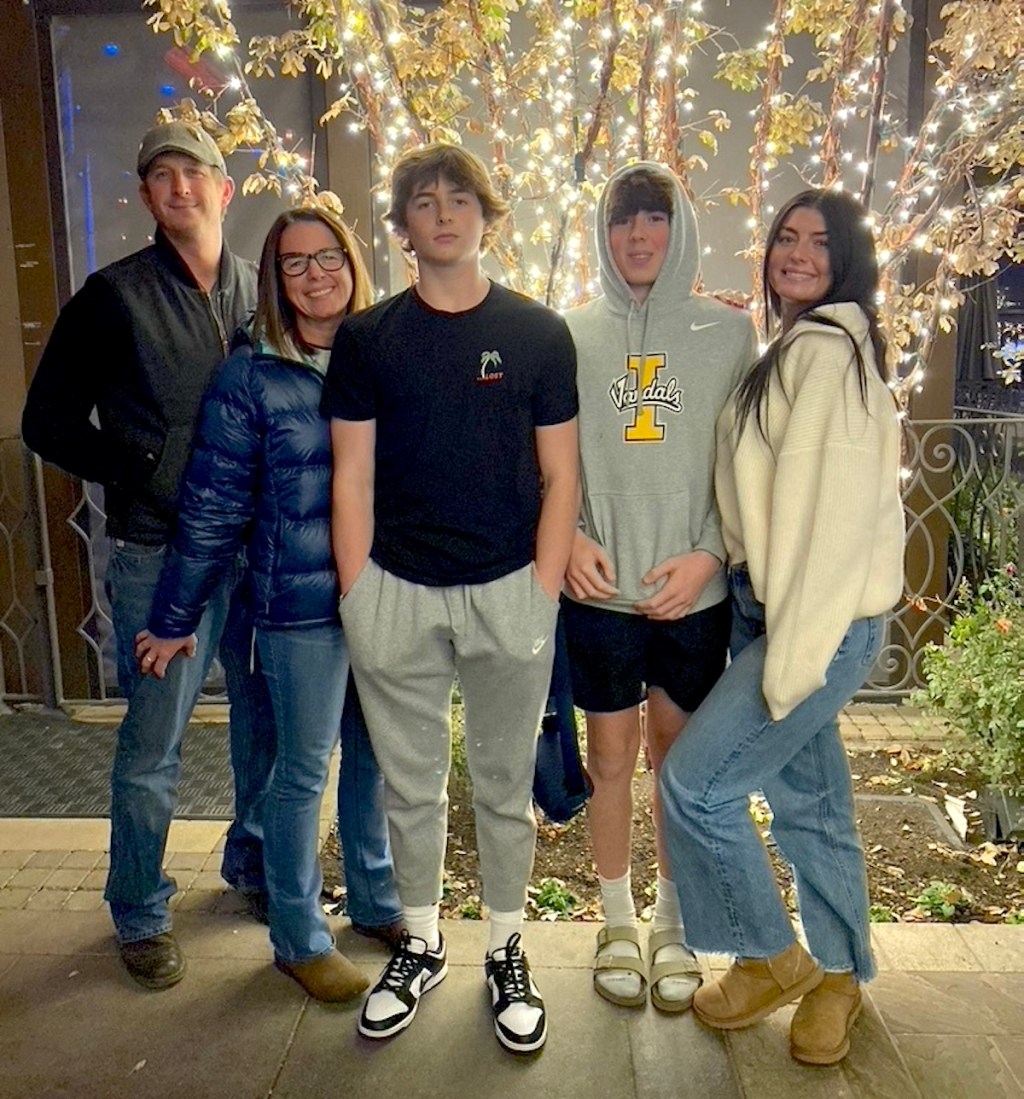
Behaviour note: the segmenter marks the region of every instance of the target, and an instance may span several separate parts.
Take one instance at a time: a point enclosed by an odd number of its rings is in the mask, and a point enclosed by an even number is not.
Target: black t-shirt
[[[512,572],[533,560],[540,501],[540,476],[533,429],[565,422],[577,415],[574,344],[563,320],[550,309],[494,283],[484,300],[472,310],[453,314],[434,311],[411,289],[343,322],[336,336],[320,407],[324,416],[353,421],[376,419],[374,538],[370,556],[385,570],[415,583],[437,586],[488,582]]]

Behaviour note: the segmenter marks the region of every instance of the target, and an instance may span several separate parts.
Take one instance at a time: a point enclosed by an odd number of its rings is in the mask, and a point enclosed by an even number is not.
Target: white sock
[[[439,904],[422,906],[403,906],[403,916],[406,928],[410,936],[424,940],[429,951],[435,951],[440,944],[439,919]]]
[[[673,881],[659,875],[653,925],[653,931],[678,930],[680,942],[667,944],[653,954],[649,961],[652,966],[658,962],[685,961],[693,956],[682,943],[683,929],[677,890]],[[694,976],[664,976],[657,984],[658,995],[666,1000],[684,1001],[691,998],[699,985],[699,979]]]
[[[607,879],[599,875],[598,876],[605,922],[608,927],[637,927],[638,923],[631,885],[631,871],[627,870],[621,878]]]
[[[673,881],[664,877],[659,873],[657,881],[656,901],[654,910],[653,931],[668,930],[682,927],[682,920],[677,891]]]
[[[505,948],[510,937],[517,932],[521,932],[525,916],[523,907],[513,911],[506,912],[490,909],[488,917],[489,939],[486,953],[491,954],[496,950]]]
[[[606,927],[638,927],[638,921],[631,886],[631,873],[628,869],[626,874],[617,879],[607,879],[598,875]],[[630,971],[608,970],[595,974],[595,981],[602,988],[614,995],[628,998],[638,996],[641,990],[641,979],[639,975]],[[598,951],[602,955],[638,958],[640,954],[638,948],[629,942],[612,941]]]

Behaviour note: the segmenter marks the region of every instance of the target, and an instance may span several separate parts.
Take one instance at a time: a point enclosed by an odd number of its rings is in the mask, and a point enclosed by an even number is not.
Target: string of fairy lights
[[[957,278],[990,278],[1004,248],[1024,261],[1020,219],[1024,203],[1024,9],[1006,0],[950,4],[946,38],[930,51],[932,86],[919,130],[908,133],[886,85],[887,69],[909,22],[902,0],[842,4],[834,0],[773,0],[770,22],[753,48],[739,45],[745,15],[764,3],[718,5],[715,14],[734,24],[734,31],[708,23],[703,0],[618,0],[604,4],[527,0],[512,19],[483,10],[475,0],[451,0],[422,14],[385,0],[291,0],[292,12],[314,29],[263,41],[258,64],[241,49],[226,0],[209,0],[203,36],[195,34],[196,5],[177,0],[146,0],[159,9],[155,30],[191,29],[193,49],[209,43],[231,75],[226,83],[269,155],[263,172],[296,201],[316,194],[306,156],[286,147],[257,105],[248,77],[276,64],[281,72],[296,72],[295,58],[318,67],[352,133],[367,132],[375,150],[375,202],[383,213],[392,165],[405,150],[426,140],[462,140],[491,163],[515,210],[496,254],[502,279],[562,310],[598,292],[591,228],[602,181],[617,167],[641,156],[670,163],[697,198],[751,206],[749,258],[754,266],[777,187],[792,191],[793,168],[808,186],[823,181],[861,195],[870,183],[874,226],[884,277],[880,311],[899,355],[898,388],[905,394],[922,387],[934,334],[950,325],[963,298]],[[713,93],[702,82],[712,62],[754,101],[750,121],[763,139],[751,146],[749,188],[709,186],[718,141],[731,125],[723,111],[701,106]],[[799,35],[814,35],[817,74],[791,72],[766,86],[771,57]],[[865,16],[855,35],[844,17],[855,10]],[[873,148],[863,140],[875,125]],[[918,260],[930,255],[930,271]]]

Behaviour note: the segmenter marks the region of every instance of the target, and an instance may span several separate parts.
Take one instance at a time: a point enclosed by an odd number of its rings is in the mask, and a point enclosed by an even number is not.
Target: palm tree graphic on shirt
[[[497,369],[492,373],[487,373],[490,367],[500,368],[502,364],[500,353],[496,350],[481,352],[480,369],[478,379],[482,381],[498,380],[503,376],[501,371]]]

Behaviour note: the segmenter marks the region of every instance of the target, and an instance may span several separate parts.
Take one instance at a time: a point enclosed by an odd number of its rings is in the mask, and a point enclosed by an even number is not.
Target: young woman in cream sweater
[[[690,948],[734,954],[736,961],[721,979],[698,990],[692,1006],[701,1021],[719,1030],[746,1027],[801,996],[791,1029],[791,1054],[805,1063],[830,1064],[844,1058],[861,1001],[859,983],[872,977],[865,865],[856,826],[848,765],[838,731],[837,715],[867,677],[884,644],[885,616],[902,593],[903,516],[899,490],[899,435],[896,406],[886,380],[885,347],[876,321],[877,263],[864,209],[841,191],[806,191],[788,202],[769,233],[764,270],[768,303],[781,331],[735,392],[718,423],[715,481],[729,563],[734,619],[730,665],[663,763],[660,781],[669,845]],[[761,790],[773,810],[772,836],[794,869],[808,950],[797,941],[748,804],[748,794]]]

